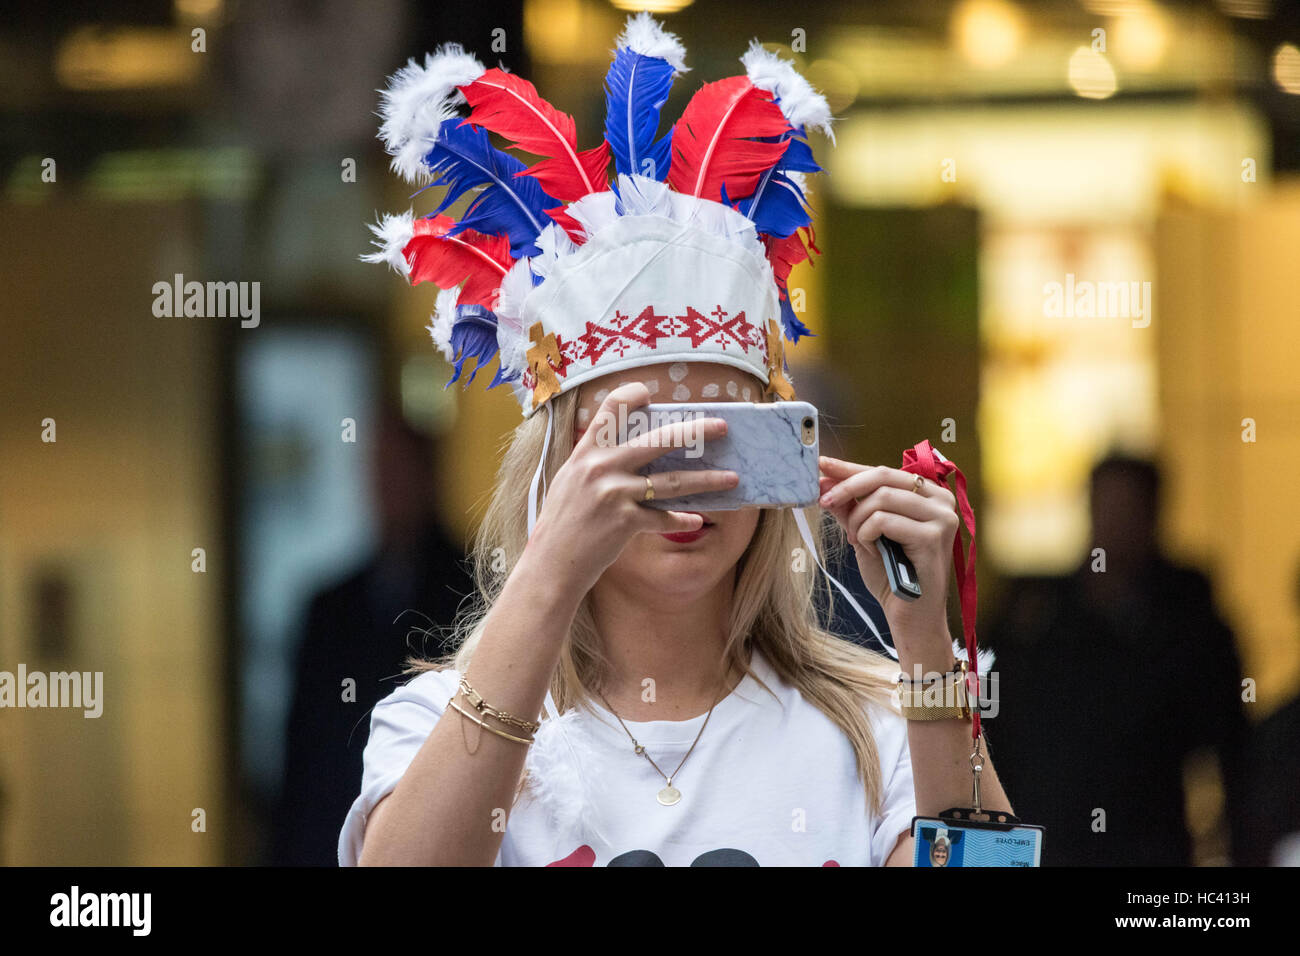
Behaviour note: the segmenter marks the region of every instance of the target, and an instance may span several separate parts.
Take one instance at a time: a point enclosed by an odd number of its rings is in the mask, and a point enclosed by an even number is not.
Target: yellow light
[[[676,12],[692,4],[694,0],[611,0],[612,5],[617,9],[629,11],[646,11],[656,14],[666,14]]]
[[[1120,16],[1133,12],[1143,4],[1144,0],[1082,0],[1082,5],[1087,12],[1094,14],[1113,17]]]
[[[1226,15],[1239,18],[1252,19],[1267,19],[1272,13],[1272,0],[1217,0],[1217,5]]]
[[[185,22],[196,21],[208,21],[217,19],[222,11],[222,0],[174,0],[174,9],[178,19]]]
[[[1117,89],[1117,81],[1114,71],[1106,57],[1085,46],[1080,46],[1070,58],[1068,66],[1068,81],[1078,96],[1086,98],[1104,99],[1113,95]]]
[[[613,36],[619,30],[618,15],[604,5],[576,0],[526,0],[523,13],[525,41],[531,57],[538,63],[553,66],[580,66],[607,67],[610,53],[605,45],[584,42],[590,36]]]
[[[1279,88],[1290,94],[1300,95],[1300,50],[1294,44],[1283,44],[1278,47],[1273,56],[1272,69],[1273,78]]]
[[[951,29],[962,55],[975,66],[987,69],[997,67],[1007,62],[1018,51],[1023,31],[1021,12],[1006,0],[963,0],[953,11]]]
[[[1164,54],[1168,38],[1168,32],[1164,13],[1153,4],[1143,3],[1126,11],[1117,18],[1112,28],[1109,49],[1125,65],[1138,70],[1148,71],[1157,67]]]
[[[833,113],[841,111],[852,105],[859,92],[859,81],[855,71],[839,61],[830,59],[819,59],[810,64],[804,74],[809,83],[825,96]]]
[[[60,42],[55,55],[55,72],[61,84],[74,90],[122,89],[187,85],[196,79],[206,58],[191,52],[191,37],[188,31],[151,28],[127,28],[109,29],[93,26],[85,26],[75,30]]]

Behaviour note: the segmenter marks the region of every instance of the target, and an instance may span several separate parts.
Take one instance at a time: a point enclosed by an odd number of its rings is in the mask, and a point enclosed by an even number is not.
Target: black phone
[[[882,559],[891,590],[898,597],[907,601],[913,601],[919,598],[922,592],[915,567],[904,551],[901,545],[885,536],[881,536],[875,541]]]

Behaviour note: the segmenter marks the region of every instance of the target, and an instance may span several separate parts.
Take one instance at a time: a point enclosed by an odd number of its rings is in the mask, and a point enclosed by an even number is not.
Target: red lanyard
[[[969,535],[969,550],[963,554],[960,529],[954,536],[953,560],[959,595],[961,616],[968,662],[967,683],[967,699],[972,702],[972,739],[978,741],[980,734],[978,667],[975,628],[977,601],[975,523],[974,513],[967,495],[966,479],[958,467],[935,450],[926,439],[904,453],[901,469],[945,486],[948,474],[955,474],[956,494],[960,515]]]

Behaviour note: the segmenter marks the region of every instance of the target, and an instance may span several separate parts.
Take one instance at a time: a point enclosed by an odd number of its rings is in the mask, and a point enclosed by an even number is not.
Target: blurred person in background
[[[1241,674],[1233,633],[1216,610],[1210,580],[1199,571],[1172,563],[1159,549],[1156,534],[1161,474],[1152,462],[1115,454],[1100,461],[1090,474],[1091,546],[1084,562],[1069,576],[1014,581],[986,634],[998,655],[999,686],[1015,689],[988,732],[1002,775],[1022,817],[1047,826],[1044,865],[1191,865],[1193,849],[1184,810],[1184,766],[1189,754],[1206,747],[1215,752],[1223,780],[1233,843],[1239,843],[1241,759],[1249,730],[1239,697]]]
[[[1254,866],[1279,865],[1300,867],[1300,718],[1300,695],[1296,695],[1269,716],[1255,729],[1248,752],[1245,774],[1245,800],[1239,810],[1245,822],[1241,849],[1237,856],[1239,864]],[[1297,566],[1295,598],[1300,602],[1300,566]]]
[[[288,723],[283,795],[273,826],[272,862],[278,865],[336,865],[337,834],[356,792],[371,707],[392,690],[410,658],[447,651],[438,627],[449,625],[471,584],[461,564],[463,550],[441,526],[434,494],[435,443],[390,409],[384,415],[372,462],[374,501],[380,537],[377,551],[354,574],[320,591],[310,602],[297,657],[292,706]],[[422,643],[408,639],[414,633],[423,634]]]

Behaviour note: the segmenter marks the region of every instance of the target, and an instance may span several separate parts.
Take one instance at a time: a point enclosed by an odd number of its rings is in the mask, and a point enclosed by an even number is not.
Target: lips
[[[704,522],[703,526],[698,530],[690,532],[666,533],[660,535],[673,543],[689,544],[698,540],[710,531],[715,524],[698,512],[682,512],[688,514],[698,514],[703,518]]]

